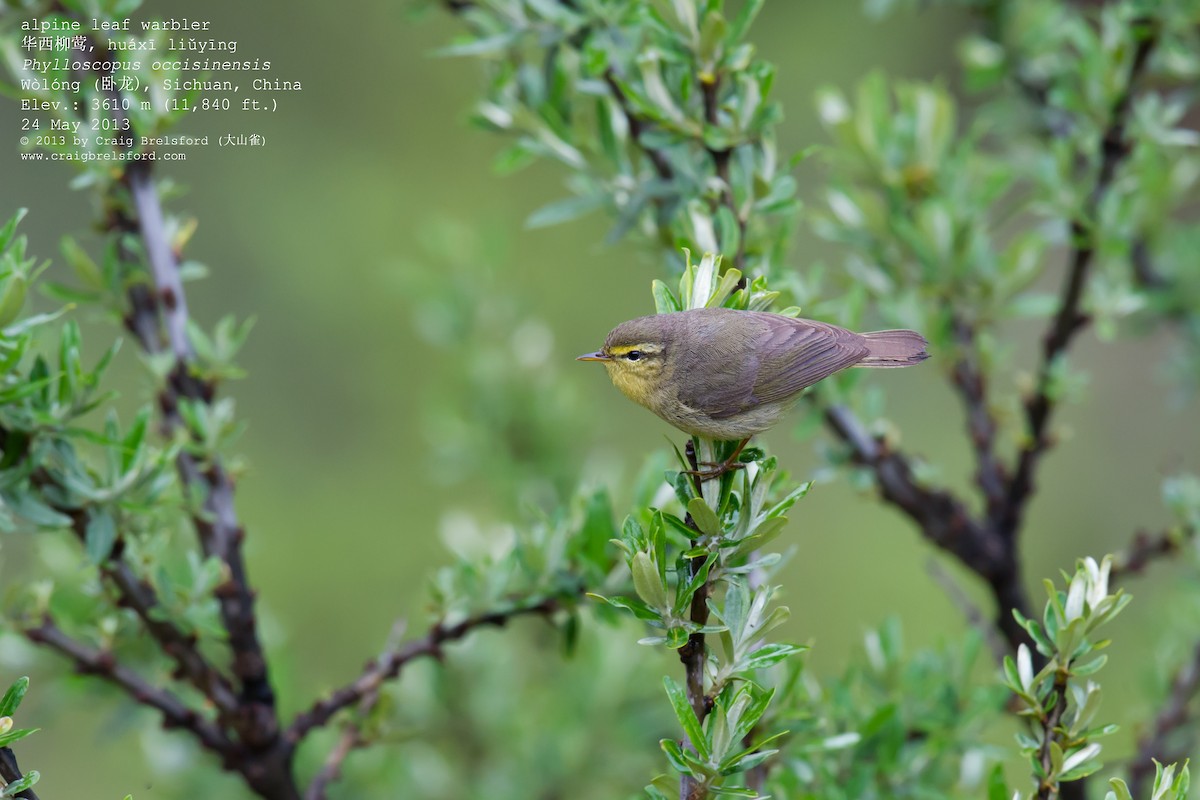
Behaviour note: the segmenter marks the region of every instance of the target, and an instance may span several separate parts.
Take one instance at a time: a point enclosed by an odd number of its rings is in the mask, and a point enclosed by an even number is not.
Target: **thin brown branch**
[[[999,634],[994,624],[971,599],[950,573],[935,559],[931,557],[926,564],[926,571],[930,576],[943,590],[961,612],[969,623],[982,637],[996,662],[1002,662],[1005,656],[1010,654],[1010,645]]]
[[[1038,755],[1042,768],[1042,774],[1048,776],[1052,774],[1052,763],[1051,744],[1059,740],[1060,735],[1056,730],[1060,723],[1067,701],[1067,673],[1061,669],[1057,673],[1054,688],[1056,701],[1045,718],[1041,722],[1043,729]],[[1040,800],[1053,800],[1060,796],[1060,781],[1043,778],[1039,783],[1036,797]]]
[[[203,508],[192,517],[204,553],[225,562],[230,577],[215,591],[232,653],[232,669],[239,682],[244,714],[238,732],[248,745],[258,748],[270,747],[278,737],[279,727],[265,657],[257,631],[253,592],[247,576],[242,553],[243,531],[233,506],[233,481],[217,458],[203,465],[192,455],[183,451],[176,460],[182,484],[203,495]],[[146,162],[136,161],[127,168],[125,178],[137,212],[137,229],[143,241],[155,287],[152,304],[132,298],[134,320],[154,312],[167,333],[167,346],[177,360],[159,397],[165,426],[169,432],[185,427],[179,412],[180,401],[211,403],[215,387],[198,379],[192,372],[194,353],[187,335],[187,303],[174,254],[168,241],[159,199]],[[144,330],[145,324],[138,322],[134,330]],[[143,338],[143,346],[154,346]]]
[[[631,138],[650,161],[658,177],[668,182],[674,178],[674,171],[669,158],[663,151],[648,145],[642,139],[642,135],[650,123],[637,112],[617,80],[613,68],[609,67],[604,74],[604,79],[611,93],[627,120]]]
[[[1194,528],[1189,526],[1152,533],[1144,529],[1137,530],[1130,544],[1122,551],[1115,555],[1111,573],[1112,579],[1119,579],[1141,574],[1153,562],[1179,554],[1185,543],[1196,538],[1197,532]]]
[[[1126,138],[1126,124],[1135,91],[1151,54],[1158,40],[1157,32],[1150,27],[1138,42],[1124,90],[1113,103],[1107,127],[1103,134],[1096,178],[1079,217],[1070,221],[1072,248],[1058,310],[1043,340],[1042,355],[1033,392],[1025,401],[1026,441],[1021,450],[1007,488],[1007,499],[994,522],[1004,536],[1014,538],[1018,535],[1028,501],[1035,490],[1034,480],[1040,458],[1051,445],[1048,427],[1056,403],[1051,393],[1055,370],[1075,337],[1090,321],[1081,308],[1084,291],[1096,253],[1096,229],[1098,212],[1118,169],[1130,152],[1130,145]]]
[[[205,748],[222,756],[228,756],[233,752],[230,743],[217,726],[168,690],[151,685],[139,674],[118,662],[112,653],[91,647],[70,637],[47,616],[36,626],[25,628],[22,632],[30,641],[47,646],[68,657],[80,674],[93,675],[115,685],[136,702],[157,710],[162,716],[165,729],[177,728],[189,732]]]
[[[346,722],[343,732],[327,756],[321,768],[314,777],[305,794],[305,800],[327,800],[329,787],[340,779],[342,767],[346,759],[352,751],[370,744],[370,738],[364,735],[362,727],[365,719],[373,710],[379,699],[379,688],[365,694],[358,705],[356,717]],[[389,637],[389,644],[383,655],[392,651],[403,635],[405,624],[401,621],[395,624]]]
[[[132,609],[164,653],[176,663],[176,675],[187,680],[212,702],[222,718],[226,718],[236,710],[237,700],[227,679],[200,653],[195,635],[186,633],[167,618],[155,588],[140,576],[124,558],[124,540],[118,537],[112,550],[99,566],[100,572],[115,590],[117,606]],[[55,508],[71,520],[71,529],[82,546],[86,544],[89,515],[84,508]],[[31,476],[32,485],[42,489],[57,485],[53,476],[44,469],[36,469]],[[25,436],[20,441],[21,452],[9,455],[13,458],[25,458],[32,440]],[[7,449],[14,438],[7,430],[0,428],[0,449]]]
[[[747,228],[747,220],[739,211],[734,195],[730,169],[730,162],[733,152],[732,148],[715,148],[705,147],[713,163],[715,173],[722,183],[721,202],[732,215],[738,227],[738,244],[733,259],[733,266],[744,274],[745,270],[745,247]],[[720,124],[720,106],[719,102],[721,78],[719,74],[702,79],[701,85],[705,114],[705,123],[714,127]]]
[[[15,755],[9,747],[0,747],[0,777],[6,785],[10,785],[23,779],[24,775],[17,762]],[[39,800],[38,796],[31,787],[19,792],[14,796],[23,800]]]
[[[535,602],[531,602],[500,611],[489,612],[469,617],[453,625],[435,624],[425,636],[402,645],[368,662],[358,678],[315,703],[307,710],[296,715],[284,734],[284,738],[293,748],[314,729],[324,725],[339,711],[361,702],[365,697],[376,691],[387,681],[394,679],[409,662],[424,657],[440,657],[443,645],[461,639],[474,630],[483,627],[502,627],[512,619],[523,616],[538,616],[549,617],[563,607],[563,597],[551,596]]]
[[[219,719],[226,721],[236,713],[238,701],[228,681],[200,652],[195,634],[186,633],[167,618],[154,587],[142,578],[124,558],[122,539],[118,538],[114,550],[100,565],[100,572],[116,590],[118,605],[133,610],[146,629],[159,645],[161,651],[175,662],[177,676],[185,679],[201,692],[217,709]],[[88,515],[83,509],[58,509],[72,519],[72,529],[81,544],[85,544]]]
[[[360,729],[352,724],[348,724],[324,763],[313,779],[305,795],[305,800],[327,800],[329,787],[340,778],[342,766],[345,760],[353,750],[365,745]],[[378,697],[376,692],[373,696]]]
[[[1134,797],[1141,797],[1149,795],[1155,772],[1152,758],[1166,764],[1188,757],[1188,747],[1171,746],[1175,734],[1192,720],[1190,704],[1200,691],[1200,640],[1188,658],[1174,675],[1166,701],[1148,730],[1139,738],[1137,748],[1130,767],[1130,790]]]
[[[1007,474],[994,449],[997,427],[989,402],[986,375],[980,367],[974,326],[956,314],[952,322],[952,331],[959,352],[951,372],[952,380],[966,412],[968,434],[975,454],[976,468],[975,480],[985,500],[988,519],[995,519],[1000,513],[1006,496]]]

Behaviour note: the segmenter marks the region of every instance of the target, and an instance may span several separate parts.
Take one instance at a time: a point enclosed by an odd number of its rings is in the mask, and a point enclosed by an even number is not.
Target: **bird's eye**
[[[644,352],[637,350],[633,350],[628,352],[625,356],[626,359],[630,361],[637,361],[641,360],[644,356]]]

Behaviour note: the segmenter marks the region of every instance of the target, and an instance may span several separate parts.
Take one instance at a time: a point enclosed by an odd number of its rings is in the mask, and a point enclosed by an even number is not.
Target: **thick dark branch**
[[[90,647],[70,637],[46,616],[40,625],[24,629],[23,634],[32,642],[48,646],[71,659],[79,673],[96,676],[113,684],[138,703],[158,710],[162,714],[164,727],[186,730],[194,736],[200,744],[214,753],[227,756],[231,751],[230,744],[216,725],[188,706],[170,691],[153,686],[131,669],[117,662],[112,653]]]
[[[350,684],[338,689],[296,716],[283,736],[292,748],[314,729],[325,724],[339,711],[360,702],[367,696],[376,691],[387,681],[396,678],[407,663],[422,657],[441,657],[442,645],[462,638],[477,628],[493,626],[501,627],[513,618],[530,615],[549,617],[562,607],[562,597],[553,596],[501,611],[491,612],[469,617],[453,625],[435,624],[424,637],[409,642],[368,662],[362,674]]]
[[[1102,138],[1097,177],[1079,218],[1071,221],[1070,229],[1072,248],[1057,314],[1043,340],[1042,355],[1033,394],[1025,401],[1026,441],[1018,456],[1016,466],[1008,486],[1006,503],[994,522],[1003,535],[1012,538],[1019,532],[1027,503],[1035,489],[1034,479],[1039,460],[1052,443],[1048,433],[1048,423],[1056,404],[1051,395],[1054,371],[1076,335],[1089,322],[1081,307],[1083,294],[1096,253],[1096,229],[1099,208],[1111,185],[1118,168],[1131,151],[1126,136],[1126,124],[1135,90],[1158,38],[1156,32],[1150,31],[1139,40],[1125,88],[1112,107],[1108,125]]]
[[[0,747],[0,777],[6,785],[10,785],[21,780],[24,776],[16,760],[15,754],[9,747]],[[39,800],[38,796],[31,787],[18,793],[14,796],[26,800]]]
[[[962,502],[950,492],[921,486],[914,477],[909,459],[870,434],[849,409],[834,405],[824,410],[827,426],[850,448],[854,461],[872,471],[885,501],[896,507],[917,524],[925,538],[953,555],[988,583],[997,602],[995,624],[1013,649],[1020,643],[1030,643],[1027,632],[1017,624],[1011,613],[1014,608],[1029,616],[1030,612],[1014,550],[992,530],[979,524]]]
[[[1149,730],[1139,739],[1137,749],[1130,767],[1130,789],[1134,797],[1143,797],[1149,795],[1155,771],[1152,759],[1168,764],[1188,757],[1188,748],[1172,747],[1170,740],[1175,733],[1188,723],[1191,717],[1189,706],[1200,690],[1200,642],[1197,642],[1188,661],[1181,666],[1175,675],[1165,704],[1154,720]]]

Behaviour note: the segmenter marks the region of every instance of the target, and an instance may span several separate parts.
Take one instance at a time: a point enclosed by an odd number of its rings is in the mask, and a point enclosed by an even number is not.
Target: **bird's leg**
[[[702,482],[706,482],[717,478],[732,470],[744,468],[744,464],[740,463],[738,459],[742,451],[751,438],[747,437],[739,442],[731,455],[722,462],[699,462],[704,466],[710,468],[705,470],[695,469],[686,471],[686,473],[694,476]]]

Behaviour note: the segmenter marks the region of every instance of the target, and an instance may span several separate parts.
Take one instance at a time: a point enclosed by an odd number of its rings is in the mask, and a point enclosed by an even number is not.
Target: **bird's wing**
[[[713,418],[727,418],[760,405],[787,399],[835,372],[858,363],[868,354],[868,348],[858,335],[844,329],[814,321],[795,319],[773,314],[756,313],[760,327],[751,354],[737,369],[729,368],[720,371],[705,393],[703,407]]]

